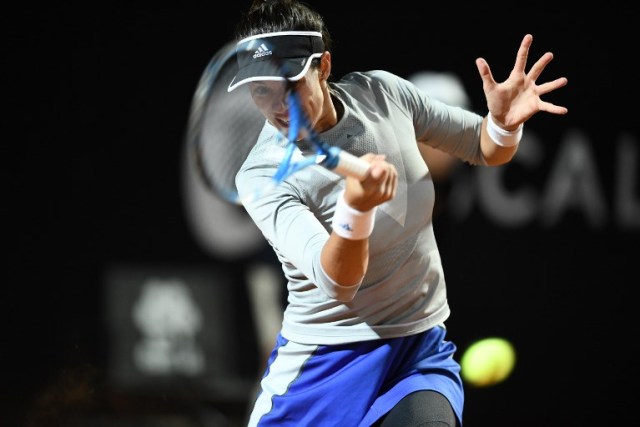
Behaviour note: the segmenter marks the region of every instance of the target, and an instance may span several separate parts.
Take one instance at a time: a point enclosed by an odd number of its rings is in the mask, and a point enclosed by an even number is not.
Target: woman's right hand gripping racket
[[[216,53],[207,66],[199,82],[192,101],[186,139],[191,164],[195,166],[206,187],[216,195],[233,204],[243,205],[264,196],[279,185],[289,176],[310,165],[319,165],[342,175],[364,179],[368,173],[369,163],[335,146],[330,145],[320,139],[310,124],[301,106],[294,82],[290,81],[284,66],[273,59],[261,61],[261,66],[272,68],[268,74],[273,76],[251,96],[249,84],[231,87],[239,68],[236,43],[229,43]],[[257,104],[266,102],[277,103],[288,110],[288,129],[285,135],[280,132],[273,143],[285,148],[275,151],[282,154],[282,158],[277,160],[278,165],[268,184],[239,193],[236,187],[236,176],[258,140],[259,135],[268,124]],[[301,140],[311,144],[314,152],[310,155],[307,150],[302,158],[298,145]]]

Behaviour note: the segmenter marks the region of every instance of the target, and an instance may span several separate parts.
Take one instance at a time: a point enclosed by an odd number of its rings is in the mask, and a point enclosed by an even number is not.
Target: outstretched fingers
[[[528,59],[529,49],[532,43],[533,38],[531,34],[526,34],[523,39],[517,54],[513,72],[524,74],[525,72],[526,64]],[[494,79],[487,61],[483,58],[476,58],[476,65],[483,82],[485,89],[489,89],[493,86],[497,84]],[[535,71],[538,75],[549,61],[550,59],[538,64],[541,60],[538,61],[535,66],[541,67],[540,71]]]
[[[550,82],[547,82],[537,86],[538,90],[538,94],[541,95],[548,93],[562,87],[566,86],[568,82],[567,78],[563,77],[562,78],[558,78]]]
[[[537,86],[537,91],[539,96],[553,91],[557,89],[565,86],[568,82],[567,78],[563,77]],[[539,109],[553,114],[563,115],[567,113],[568,109],[565,107],[556,105],[552,103],[540,100],[539,103]]]
[[[545,111],[555,114],[567,114],[567,108],[541,100],[541,96],[566,85],[568,81],[565,77],[559,78],[552,81],[537,85],[536,81],[554,56],[550,51],[538,58],[527,74],[526,69],[530,49],[533,39],[532,34],[526,34],[523,38],[517,53],[514,67],[507,80],[498,84],[494,79],[487,61],[481,57],[476,59],[476,65],[482,79],[484,92],[488,107],[492,114],[500,120],[507,120],[511,123],[522,123],[538,111]]]
[[[539,58],[536,62],[531,68],[528,75],[533,81],[536,81],[539,77],[548,64],[552,61],[554,56],[551,52],[546,52],[543,56]]]
[[[530,47],[532,43],[533,38],[531,34],[526,34],[523,39],[520,46],[516,56],[516,59],[514,67],[514,71],[524,73],[525,71],[527,61]]]
[[[566,107],[556,105],[549,102],[541,101],[539,104],[539,110],[554,114],[561,115],[567,114],[568,110]]]
[[[496,84],[494,79],[489,66],[485,59],[481,58],[476,58],[476,65],[484,86],[488,91],[491,87]]]

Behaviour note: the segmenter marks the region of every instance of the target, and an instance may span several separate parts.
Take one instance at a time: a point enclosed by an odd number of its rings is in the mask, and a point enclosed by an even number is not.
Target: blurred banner
[[[241,318],[250,318],[246,312],[238,313],[234,283],[229,273],[224,270],[211,267],[168,267],[164,265],[117,265],[108,270],[105,283],[106,325],[108,332],[108,380],[112,388],[126,391],[159,394],[177,397],[187,396],[215,401],[245,401],[255,381],[256,357],[253,332]]]

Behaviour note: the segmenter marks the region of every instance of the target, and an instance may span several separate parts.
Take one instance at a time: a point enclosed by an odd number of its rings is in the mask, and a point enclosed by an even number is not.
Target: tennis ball
[[[462,378],[468,383],[477,387],[484,387],[494,385],[506,379],[511,373],[515,365],[516,356],[515,351],[511,343],[502,338],[496,337],[490,337],[475,342],[467,348],[463,354],[460,362]]]

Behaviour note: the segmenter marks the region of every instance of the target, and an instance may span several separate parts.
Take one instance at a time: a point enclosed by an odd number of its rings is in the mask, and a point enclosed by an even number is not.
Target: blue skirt
[[[368,427],[388,412],[404,397],[413,392],[421,390],[434,390],[445,396],[449,401],[461,426],[464,395],[459,364],[452,358],[457,346],[445,340],[446,330],[442,327],[436,327],[422,333],[407,337],[328,346],[308,345],[291,342],[279,335],[261,383],[261,390],[255,402],[248,426],[339,426]]]

